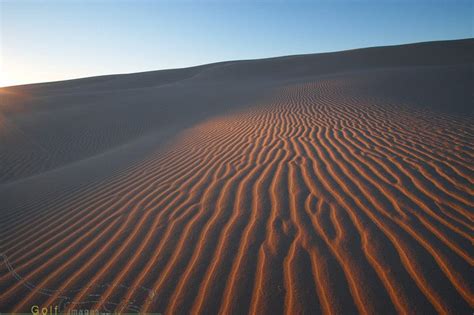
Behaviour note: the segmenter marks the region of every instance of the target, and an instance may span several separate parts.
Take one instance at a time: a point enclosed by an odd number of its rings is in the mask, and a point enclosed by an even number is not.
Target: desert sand
[[[396,314],[471,314],[474,303],[473,263],[474,175],[474,119],[473,88],[474,39],[351,50],[340,52],[210,64],[191,68],[106,76],[2,88],[0,92],[0,312],[29,312],[33,304],[42,307],[58,306],[62,310],[93,309],[124,312],[160,312],[166,314]]]

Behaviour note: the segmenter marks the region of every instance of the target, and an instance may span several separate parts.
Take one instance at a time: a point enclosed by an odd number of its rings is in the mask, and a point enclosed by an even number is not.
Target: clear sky
[[[225,60],[249,59],[285,55],[322,52],[424,41],[473,37],[473,1],[437,0],[322,1],[245,1],[213,0],[203,1],[99,0],[95,1],[63,0],[0,0],[0,86],[59,80],[105,74],[124,73],[183,67]]]

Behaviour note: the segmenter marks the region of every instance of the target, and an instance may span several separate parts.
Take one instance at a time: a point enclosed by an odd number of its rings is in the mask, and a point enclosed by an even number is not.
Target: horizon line
[[[388,47],[405,46],[441,42],[448,42],[461,41],[474,40],[474,37],[469,37],[465,38],[444,39],[436,40],[431,40],[416,42],[401,43],[386,45],[361,47],[332,51],[323,51],[319,52],[271,56],[267,57],[243,59],[225,60],[193,65],[174,68],[150,69],[150,70],[131,72],[107,73],[94,75],[69,78],[57,80],[48,81],[32,82],[12,85],[0,86],[0,89],[12,88],[31,85],[37,85],[62,82],[68,81],[81,80],[92,78],[96,78],[112,76],[128,75],[164,71],[169,71],[194,68],[223,63],[230,63],[251,61],[276,59],[292,57],[338,53],[361,50]]]

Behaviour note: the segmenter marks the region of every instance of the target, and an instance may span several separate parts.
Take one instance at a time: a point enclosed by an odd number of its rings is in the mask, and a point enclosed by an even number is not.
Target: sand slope
[[[91,78],[0,89],[0,311],[29,311],[31,305],[60,305],[62,309],[92,309],[144,312],[215,314],[353,314],[436,313],[469,314],[474,306],[473,267],[474,151],[474,113],[472,101],[474,39],[365,49],[343,52],[212,64],[192,68]]]

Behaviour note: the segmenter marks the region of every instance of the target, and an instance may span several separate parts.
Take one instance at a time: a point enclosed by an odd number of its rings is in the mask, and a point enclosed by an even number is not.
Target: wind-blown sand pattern
[[[336,53],[215,64],[186,69],[93,78],[0,89],[0,192],[1,222],[0,311],[29,312],[31,305],[59,305],[64,309],[92,309],[173,314],[320,314],[431,314],[435,313],[470,314],[474,304],[473,267],[474,117],[472,99],[474,40],[464,40],[367,49]]]

